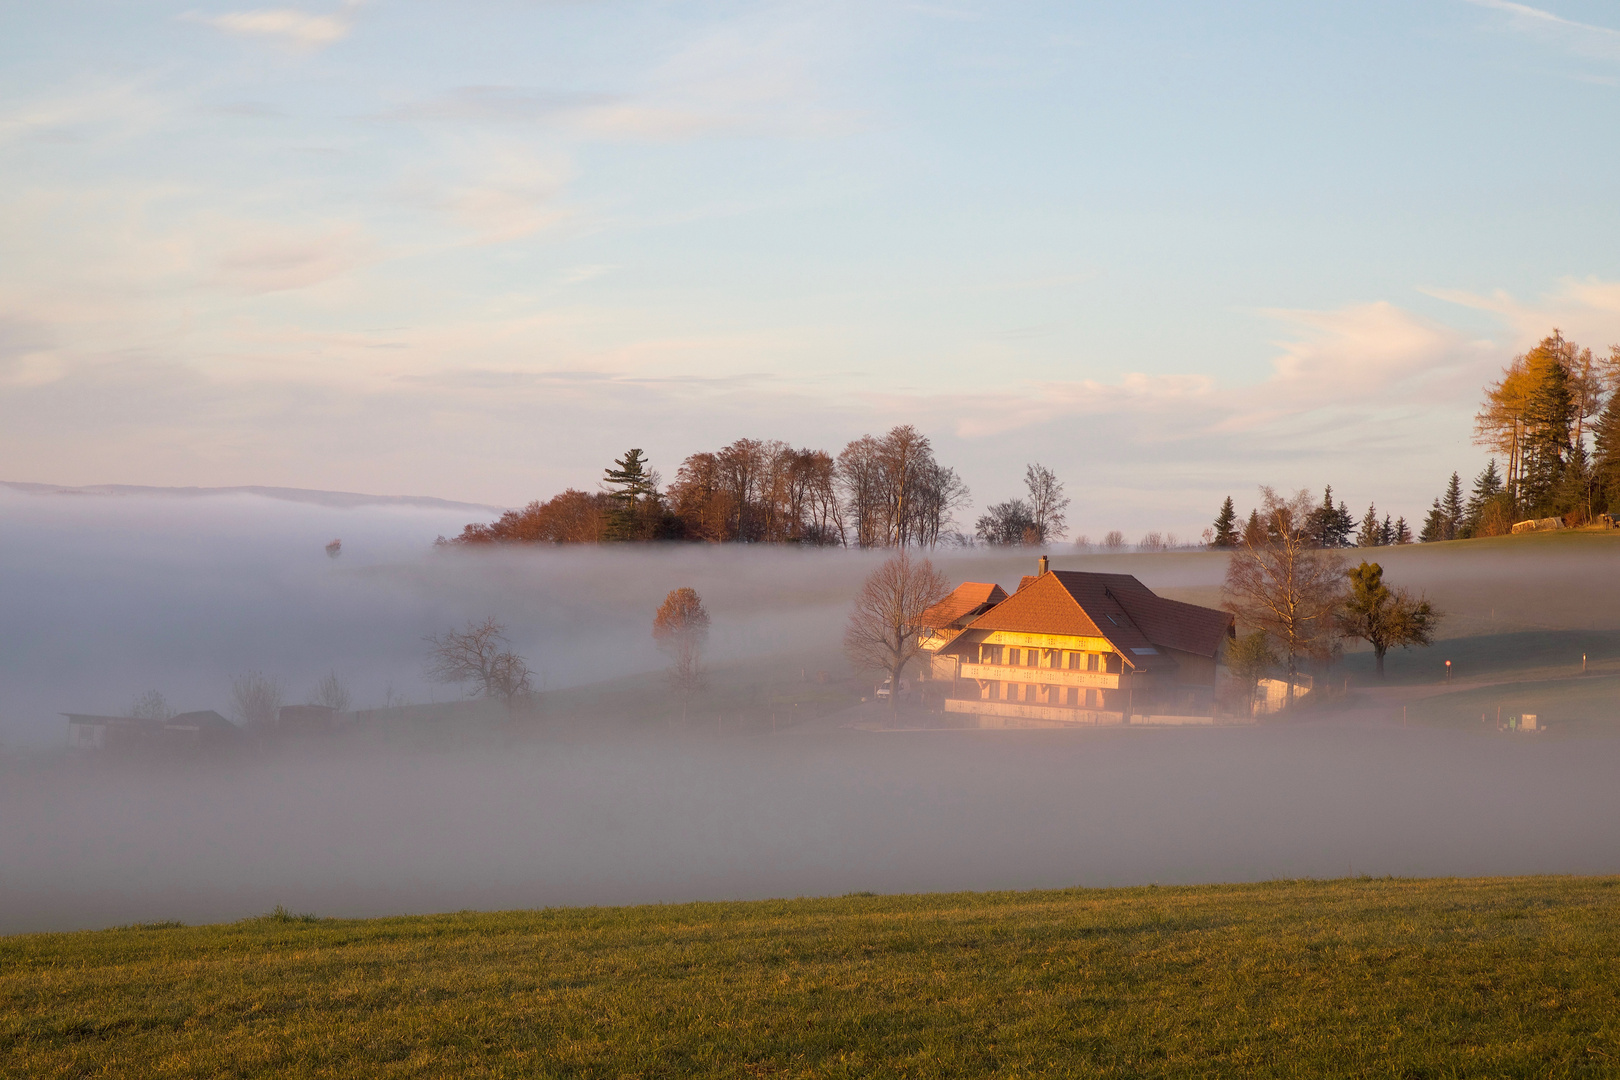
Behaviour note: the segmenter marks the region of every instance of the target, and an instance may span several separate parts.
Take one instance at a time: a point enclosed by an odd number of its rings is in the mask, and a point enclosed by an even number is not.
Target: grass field
[[[274,916],[211,927],[162,926],[0,938],[0,1071],[15,1076],[727,1076],[1613,1076],[1620,1067],[1620,879],[1528,878],[1467,880],[1352,880],[1207,887],[879,897],[450,915],[353,921]]]

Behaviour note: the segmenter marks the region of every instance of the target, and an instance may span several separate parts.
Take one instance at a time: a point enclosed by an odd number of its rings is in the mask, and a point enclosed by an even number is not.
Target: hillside
[[[445,915],[353,921],[277,915],[214,927],[157,926],[0,939],[0,1071],[9,1075],[296,1076],[983,1076],[1612,1075],[1620,1055],[1619,878],[1301,881],[1239,886],[875,897]]]

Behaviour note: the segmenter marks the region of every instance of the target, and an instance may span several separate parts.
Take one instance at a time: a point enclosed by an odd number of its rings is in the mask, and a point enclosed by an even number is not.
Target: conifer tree
[[[1558,510],[1567,457],[1571,449],[1571,431],[1575,407],[1569,384],[1569,377],[1559,350],[1548,340],[1526,355],[1533,381],[1526,405],[1523,442],[1524,476],[1521,501],[1533,514]]]
[[[1505,484],[1497,468],[1496,461],[1494,457],[1476,478],[1466,507],[1460,535],[1467,537],[1476,535],[1484,512],[1487,505],[1505,493]]]
[[[1367,513],[1362,519],[1359,532],[1357,536],[1357,546],[1362,547],[1380,546],[1383,542],[1382,535],[1376,510],[1374,505],[1370,504]]]
[[[1267,530],[1260,518],[1258,509],[1251,510],[1251,514],[1245,526],[1242,538],[1242,542],[1246,545],[1252,546],[1265,543],[1267,538]]]
[[[1391,543],[1398,545],[1405,545],[1413,543],[1413,534],[1403,515],[1396,520],[1391,536]]]
[[[1385,546],[1392,545],[1395,541],[1395,529],[1390,515],[1386,514],[1380,527],[1379,532],[1380,537],[1379,544]]]
[[[1236,527],[1236,516],[1234,503],[1231,496],[1227,496],[1214,523],[1214,534],[1211,546],[1217,548],[1232,548],[1238,546],[1239,536]]]
[[[1335,530],[1336,546],[1341,547],[1351,546],[1356,528],[1356,520],[1348,509],[1347,505],[1341,498],[1336,511]]]
[[[1446,539],[1445,533],[1446,529],[1445,514],[1440,499],[1436,497],[1419,534],[1419,541],[1425,543],[1434,542]]]
[[[613,463],[616,468],[605,469],[604,483],[611,489],[608,494],[613,501],[613,509],[608,524],[606,538],[610,540],[626,540],[642,538],[644,513],[657,499],[658,475],[648,468],[641,448],[632,448],[620,459],[615,459]]]
[[[1455,470],[1451,477],[1444,495],[1439,504],[1442,514],[1443,529],[1440,539],[1447,540],[1456,539],[1464,516],[1464,508],[1459,475]]]
[[[1325,490],[1323,501],[1310,515],[1306,529],[1316,546],[1324,548],[1336,548],[1348,545],[1350,535],[1354,528],[1354,521],[1342,500],[1336,509],[1332,499],[1332,489],[1330,484]]]
[[[1606,406],[1591,427],[1594,438],[1594,455],[1592,464],[1594,492],[1601,504],[1598,508],[1612,513],[1620,508],[1620,385],[1610,393]],[[1616,373],[1620,375],[1620,355],[1617,355]]]

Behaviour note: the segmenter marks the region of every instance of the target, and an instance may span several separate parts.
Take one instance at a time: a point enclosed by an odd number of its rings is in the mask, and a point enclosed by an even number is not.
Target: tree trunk
[[[1387,649],[1380,647],[1375,647],[1375,665],[1377,677],[1382,680],[1385,676],[1385,656]]]

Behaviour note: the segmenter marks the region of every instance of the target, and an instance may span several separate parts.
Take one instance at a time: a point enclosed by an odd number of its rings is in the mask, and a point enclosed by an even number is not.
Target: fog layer
[[[736,740],[541,745],[501,753],[272,762],[200,773],[105,773],[66,778],[58,770],[6,772],[0,791],[0,932],[96,926],[146,920],[212,921],[243,917],[282,903],[301,911],[341,915],[826,894],[1225,881],[1356,874],[1453,875],[1620,872],[1620,740],[1523,739],[1379,728],[1316,727],[1301,729],[873,734],[842,730]]]
[[[550,687],[580,686],[661,666],[649,633],[653,610],[671,587],[696,586],[713,614],[712,664],[747,662],[766,672],[838,666],[838,640],[851,595],[876,558],[857,553],[712,548],[434,552],[432,537],[457,530],[464,514],[434,508],[305,506],[247,495],[60,497],[0,492],[0,932],[241,916],[279,905],[331,915],[838,893],[1221,881],[1359,873],[1413,875],[1620,872],[1620,739],[1415,730],[1392,725],[1390,707],[1321,715],[1309,724],[1254,729],[864,733],[827,717],[772,734],[675,733],[634,714],[571,727],[555,715],[432,752],[336,744],[213,760],[121,764],[67,755],[62,712],[122,712],[140,691],[160,689],[174,708],[228,710],[230,676],[253,669],[279,680],[295,703],[331,670],[350,683],[359,707],[456,693],[423,681],[424,635],[493,614]],[[1616,627],[1618,575],[1612,549],[1483,546],[1379,552],[1393,583],[1427,590],[1448,613],[1447,634],[1483,636],[1580,628],[1601,636]],[[1168,594],[1212,603],[1225,563],[1212,554],[1086,557],[1055,553],[1055,566],[1129,571]],[[949,576],[1016,584],[1032,553],[938,554]],[[332,560],[323,545],[341,536],[344,553]]]

